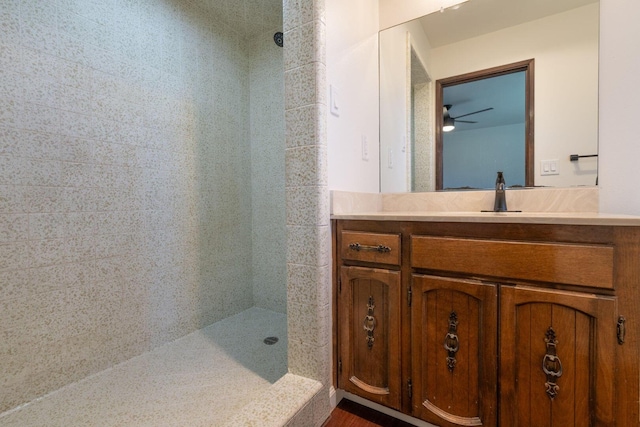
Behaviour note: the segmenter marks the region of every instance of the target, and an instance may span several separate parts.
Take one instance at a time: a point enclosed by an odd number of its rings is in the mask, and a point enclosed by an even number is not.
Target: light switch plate
[[[331,114],[337,117],[341,116],[340,115],[339,106],[339,96],[338,92],[334,86],[330,84],[330,110]]]
[[[559,163],[558,159],[550,159],[548,160],[542,160],[541,163],[540,175],[542,176],[551,175],[559,175],[559,171],[558,164]]]
[[[368,161],[369,159],[369,152],[368,141],[366,135],[361,135],[361,139],[362,159],[364,161]]]

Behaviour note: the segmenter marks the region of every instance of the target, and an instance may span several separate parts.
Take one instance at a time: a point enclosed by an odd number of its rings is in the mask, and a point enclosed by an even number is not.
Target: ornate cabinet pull
[[[444,347],[447,352],[447,366],[449,371],[453,372],[456,364],[456,360],[455,356],[459,349],[459,340],[457,334],[457,328],[458,322],[457,315],[453,310],[449,317],[449,326],[448,331],[445,337]]]
[[[363,326],[364,330],[367,332],[366,339],[369,350],[373,347],[374,339],[373,333],[375,328],[377,324],[377,321],[373,315],[375,306],[374,304],[373,297],[369,296],[367,307],[367,314],[364,319]]]
[[[352,250],[359,251],[372,251],[382,253],[387,253],[391,252],[391,248],[387,246],[381,245],[362,245],[356,242],[357,243],[350,243],[348,247]]]
[[[620,345],[624,344],[625,340],[625,336],[626,332],[625,325],[626,320],[624,316],[619,316],[617,324],[617,336],[618,342]]]
[[[547,379],[545,383],[546,388],[546,392],[552,401],[557,395],[559,391],[559,387],[556,382],[558,378],[562,376],[562,364],[556,352],[556,347],[558,342],[556,338],[555,332],[551,326],[547,329],[545,341],[547,350],[542,363],[542,367]]]

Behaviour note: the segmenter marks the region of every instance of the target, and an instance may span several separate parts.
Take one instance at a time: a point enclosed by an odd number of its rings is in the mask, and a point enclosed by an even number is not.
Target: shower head
[[[283,47],[283,33],[281,32],[276,32],[273,37],[274,39],[274,41],[279,47]]]

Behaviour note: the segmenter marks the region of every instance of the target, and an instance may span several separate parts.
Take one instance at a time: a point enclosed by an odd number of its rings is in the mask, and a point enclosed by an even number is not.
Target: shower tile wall
[[[287,277],[288,365],[290,373],[314,379],[322,383],[323,387],[290,425],[321,425],[330,413],[329,399],[331,383],[331,243],[327,162],[326,116],[327,102],[325,41],[326,37],[325,0],[283,0],[284,29],[285,111],[286,146],[285,153],[286,172],[285,176],[287,236]]]
[[[251,182],[261,179],[251,173],[249,58],[245,40],[234,25],[224,25],[186,0],[2,0],[0,8],[0,248],[0,412],[6,410],[253,305]],[[268,304],[279,305],[280,295]]]
[[[331,247],[329,223],[329,197],[327,177],[326,116],[326,77],[324,0],[284,0],[285,52],[285,77],[286,173],[288,290],[289,372],[329,384],[331,333],[330,327]]]
[[[286,243],[284,238],[286,234],[285,211],[285,167],[284,152],[285,148],[284,109],[284,89],[283,48],[276,45],[273,39],[274,33],[282,30],[281,25],[271,30],[253,36],[250,46],[250,105],[252,173],[252,213],[254,302],[256,306],[283,313],[286,312],[287,299],[286,276]]]

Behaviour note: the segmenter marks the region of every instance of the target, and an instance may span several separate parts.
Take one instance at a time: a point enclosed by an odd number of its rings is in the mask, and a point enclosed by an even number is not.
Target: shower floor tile
[[[46,426],[51,427],[94,426],[98,427],[181,426],[194,426],[213,427],[221,425],[244,406],[268,390],[271,385],[286,373],[287,348],[286,315],[257,308],[251,308],[158,348],[63,388],[0,417],[0,427],[25,427]],[[280,339],[275,345],[265,345],[263,339],[274,335]]]

